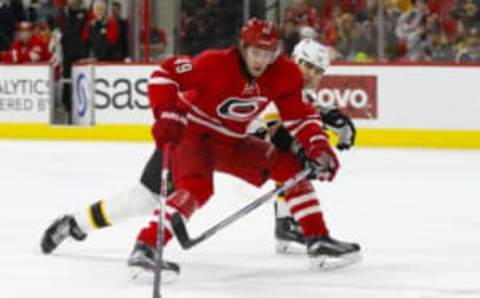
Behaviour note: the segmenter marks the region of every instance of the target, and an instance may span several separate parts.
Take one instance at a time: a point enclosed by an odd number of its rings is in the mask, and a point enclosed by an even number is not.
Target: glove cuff
[[[171,111],[165,111],[160,114],[160,119],[162,119],[171,120],[179,123],[185,126],[187,125],[187,118],[183,115],[179,113]]]

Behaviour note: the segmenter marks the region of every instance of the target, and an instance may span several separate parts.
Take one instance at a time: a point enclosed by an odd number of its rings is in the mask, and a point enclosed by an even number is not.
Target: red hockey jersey
[[[272,101],[275,103],[286,128],[304,144],[309,143],[311,136],[318,134],[324,136],[320,119],[318,115],[312,107],[302,101],[302,93],[303,81],[301,73],[297,66],[288,57],[280,56],[269,66],[261,77],[255,80],[249,79],[239,51],[235,49],[205,51],[191,59],[187,57],[173,57],[166,60],[153,73],[149,82],[149,97],[154,114],[157,120],[163,111],[184,111],[190,124],[203,127],[207,130],[216,132],[224,137],[236,139],[245,137],[248,124]],[[195,96],[181,96],[182,92],[187,91]]]

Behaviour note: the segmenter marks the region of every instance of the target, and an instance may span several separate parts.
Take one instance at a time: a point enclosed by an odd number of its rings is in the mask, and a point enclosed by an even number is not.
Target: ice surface
[[[312,271],[305,256],[286,257],[274,254],[273,227],[273,207],[269,203],[190,251],[183,251],[173,241],[167,250],[167,258],[180,262],[182,269],[180,280],[175,284],[163,286],[163,297],[209,297],[295,298],[420,297],[424,298],[463,297],[480,297],[480,151],[407,150],[356,149],[340,155],[343,166],[337,180],[331,184],[316,184],[332,235],[341,239],[360,242],[364,252],[364,262],[348,268],[325,272]],[[1,141],[0,146],[0,297],[10,298],[25,297],[74,298],[101,297],[129,298],[152,297],[151,284],[136,284],[129,280],[126,260],[136,233],[146,219],[138,218],[105,230],[92,233],[86,241],[65,243],[51,256],[40,255],[38,246],[43,229],[58,215],[83,208],[89,203],[111,193],[128,189],[138,180],[143,166],[153,149],[151,144],[69,142],[31,142]],[[218,175],[216,179],[216,194],[202,210],[196,213],[189,226],[192,235],[196,235],[269,188],[270,184],[259,190],[226,176]]]

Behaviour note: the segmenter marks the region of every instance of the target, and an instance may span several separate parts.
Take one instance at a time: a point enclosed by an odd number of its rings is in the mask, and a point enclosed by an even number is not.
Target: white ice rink
[[[305,256],[285,257],[274,253],[272,204],[267,204],[197,247],[185,252],[173,241],[167,250],[168,259],[180,262],[182,273],[177,283],[165,286],[162,292],[165,298],[212,298],[223,297],[282,298],[341,298],[460,297],[471,298],[480,296],[480,151],[356,149],[339,155],[343,166],[336,181],[329,185],[316,184],[332,235],[341,239],[359,242],[363,247],[364,261],[351,267],[327,272],[312,271]],[[143,166],[153,148],[150,144],[0,141],[0,298],[91,298],[95,297],[142,298],[152,297],[152,285],[136,284],[129,280],[126,260],[138,229],[147,220],[137,219],[89,235],[87,241],[65,243],[51,256],[40,255],[38,248],[40,237],[45,227],[58,215],[81,208],[103,196],[129,188],[138,180]],[[239,181],[220,175],[216,177],[216,194],[205,208],[196,213],[189,225],[192,234],[196,235],[269,188],[270,184],[259,191]]]

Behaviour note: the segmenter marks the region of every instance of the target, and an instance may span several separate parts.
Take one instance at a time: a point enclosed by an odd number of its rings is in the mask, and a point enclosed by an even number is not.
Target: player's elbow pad
[[[148,96],[151,107],[154,113],[156,119],[158,119],[162,111],[175,111],[176,109],[178,96],[176,87],[172,85],[154,85],[148,84]]]

